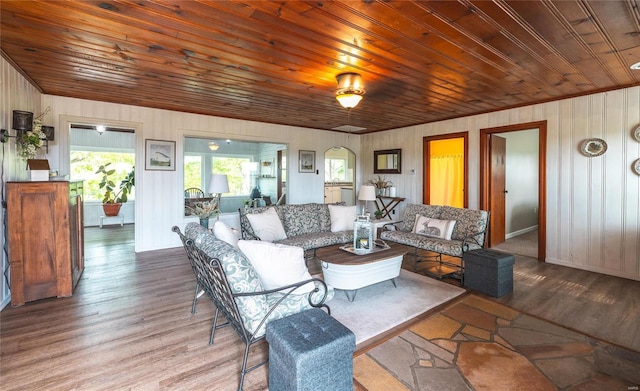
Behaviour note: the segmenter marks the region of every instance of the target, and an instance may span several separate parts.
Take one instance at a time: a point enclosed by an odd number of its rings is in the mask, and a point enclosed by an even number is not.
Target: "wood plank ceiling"
[[[43,93],[55,95],[321,129],[331,129],[346,125],[365,128],[361,132],[380,131],[640,84],[640,72],[629,67],[640,60],[640,13],[637,0],[485,1],[234,1],[128,0],[56,1],[1,1],[1,46],[4,56],[34,82]],[[367,91],[361,103],[349,113],[335,101],[336,75],[347,71],[361,74]]]

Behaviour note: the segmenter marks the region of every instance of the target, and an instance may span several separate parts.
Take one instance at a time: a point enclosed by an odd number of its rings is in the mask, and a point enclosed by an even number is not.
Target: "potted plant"
[[[114,181],[111,176],[115,174],[115,169],[109,169],[110,162],[100,166],[96,173],[102,175],[102,179],[99,183],[99,188],[104,190],[104,195],[102,200],[103,206],[103,210],[106,216],[118,216],[122,203],[126,203],[132,188],[135,184],[135,179],[134,166],[131,170],[120,183],[117,189]]]

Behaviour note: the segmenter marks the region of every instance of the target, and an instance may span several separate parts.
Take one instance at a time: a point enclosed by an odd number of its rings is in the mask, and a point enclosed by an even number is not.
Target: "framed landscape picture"
[[[170,141],[147,139],[145,141],[145,170],[171,171],[175,171],[176,144],[175,141]]]
[[[299,150],[299,173],[315,173],[315,151],[303,150]]]

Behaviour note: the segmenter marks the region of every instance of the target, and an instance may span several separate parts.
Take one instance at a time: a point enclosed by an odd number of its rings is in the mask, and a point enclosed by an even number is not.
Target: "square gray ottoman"
[[[269,344],[269,389],[276,391],[340,391],[353,389],[353,354],[355,350],[355,336],[353,332],[322,310],[316,308],[267,323],[266,338]]]
[[[515,260],[513,255],[490,249],[479,249],[467,252],[463,254],[464,268],[464,284],[467,288],[481,292],[494,297],[501,297],[513,291],[513,267]]]

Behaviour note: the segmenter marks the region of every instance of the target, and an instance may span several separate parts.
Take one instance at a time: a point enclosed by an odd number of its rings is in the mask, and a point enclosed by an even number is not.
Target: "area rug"
[[[464,289],[414,273],[402,269],[399,276],[395,279],[397,287],[390,281],[381,282],[358,290],[354,302],[349,302],[344,291],[337,290],[334,298],[327,303],[331,309],[332,316],[354,332],[357,344],[367,340],[455,298],[465,292]]]

